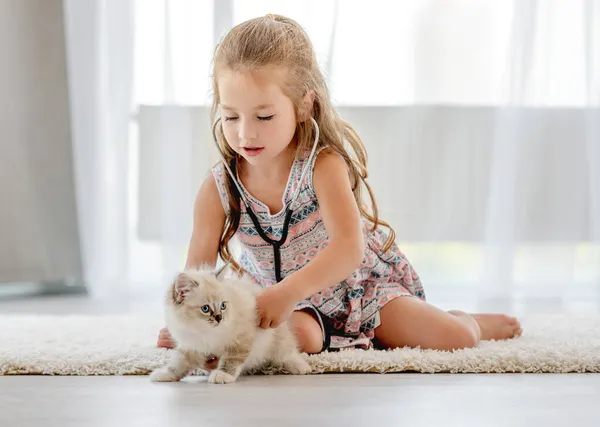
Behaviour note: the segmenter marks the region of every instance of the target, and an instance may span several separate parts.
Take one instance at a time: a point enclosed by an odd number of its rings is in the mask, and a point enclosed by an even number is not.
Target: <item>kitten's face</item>
[[[212,273],[193,270],[189,270],[180,274],[175,280],[171,288],[171,303],[178,316],[187,323],[191,322],[196,323],[201,323],[215,328],[229,319],[229,302],[227,296],[227,289],[219,283],[217,279]]]

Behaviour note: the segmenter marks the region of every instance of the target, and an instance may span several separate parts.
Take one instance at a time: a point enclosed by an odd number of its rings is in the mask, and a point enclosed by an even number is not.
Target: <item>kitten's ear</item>
[[[180,273],[176,278],[174,282],[172,287],[173,299],[176,303],[182,303],[187,295],[196,284],[188,275],[184,273]]]

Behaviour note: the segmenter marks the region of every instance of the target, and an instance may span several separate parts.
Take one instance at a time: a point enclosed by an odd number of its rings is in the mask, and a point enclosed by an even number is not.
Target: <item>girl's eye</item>
[[[275,115],[271,115],[269,116],[260,117],[259,115],[258,119],[262,121],[267,121],[271,120],[274,116]]]
[[[211,310],[210,309],[209,305],[204,305],[200,308],[203,313],[207,313]]]
[[[227,306],[227,302],[222,302],[220,307],[222,311],[225,310],[226,310]]]
[[[236,120],[239,118],[237,117],[227,117],[226,115],[225,120],[226,121],[231,121]]]

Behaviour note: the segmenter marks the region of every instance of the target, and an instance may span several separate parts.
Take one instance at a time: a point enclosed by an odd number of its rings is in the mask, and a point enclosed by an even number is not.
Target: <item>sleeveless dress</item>
[[[425,294],[420,279],[407,259],[395,243],[387,250],[383,250],[388,234],[382,229],[370,230],[370,223],[363,218],[363,231],[365,247],[362,265],[345,280],[311,296],[297,305],[296,310],[310,311],[319,322],[323,333],[323,350],[336,350],[350,347],[369,348],[373,346],[374,330],[380,324],[379,311],[388,302],[398,297],[409,296],[425,300]],[[299,194],[291,207],[293,211],[286,241],[281,247],[281,276],[285,278],[306,265],[328,245],[328,236],[320,212],[318,200],[312,183],[316,153],[302,182],[301,175],[310,153],[297,154],[292,166],[283,198],[284,209],[272,215],[267,206],[250,194],[239,180],[240,186],[267,236],[276,240],[281,239],[286,211],[285,207],[297,189]],[[239,263],[252,277],[254,281],[264,287],[276,284],[273,247],[261,238],[245,206],[241,203],[240,224],[235,236],[241,244],[242,249]],[[229,215],[229,203],[226,189],[227,171],[220,161],[212,170],[225,212]]]

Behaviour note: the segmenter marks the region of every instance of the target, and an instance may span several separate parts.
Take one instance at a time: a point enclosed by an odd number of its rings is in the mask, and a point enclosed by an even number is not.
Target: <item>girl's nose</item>
[[[255,126],[251,120],[241,120],[239,129],[238,136],[241,141],[248,141],[253,140],[257,138],[257,131]]]

